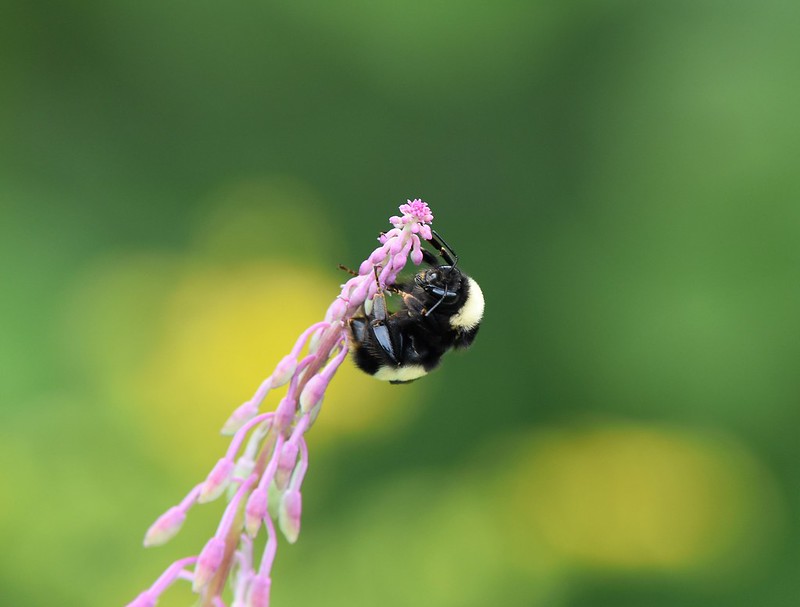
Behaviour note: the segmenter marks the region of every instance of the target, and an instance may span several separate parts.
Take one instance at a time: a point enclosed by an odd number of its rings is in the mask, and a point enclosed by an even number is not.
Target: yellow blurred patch
[[[511,453],[508,472],[502,476],[497,494],[506,508],[501,520],[519,564],[525,567],[533,545],[542,544],[566,564],[580,564],[626,570],[684,570],[744,560],[751,561],[763,548],[763,540],[774,537],[778,500],[772,477],[743,448],[732,441],[668,428],[627,425],[611,425],[581,430],[542,432],[519,441]]]
[[[122,411],[147,449],[182,473],[203,476],[224,451],[229,439],[219,436],[219,430],[234,408],[249,398],[308,326],[321,319],[347,276],[335,268],[340,259],[324,259],[336,234],[325,230],[323,204],[305,184],[284,175],[236,182],[222,186],[194,223],[192,246],[181,256],[146,250],[102,259],[83,276],[65,310],[63,343],[67,358],[81,365],[110,407]],[[379,434],[396,426],[413,408],[412,387],[393,387],[362,374],[348,361],[341,366],[328,391],[321,413],[309,436],[313,450],[342,440],[343,435],[357,433]],[[269,395],[261,410],[273,410],[284,392],[285,387]],[[311,268],[322,258],[330,270],[323,275]],[[365,246],[370,247],[371,235],[364,235]]]
[[[266,261],[220,266],[161,262],[150,254],[104,264],[94,271],[71,305],[73,336],[81,336],[73,351],[88,357],[93,376],[111,402],[124,409],[150,450],[164,455],[178,471],[202,475],[222,453],[228,441],[217,432],[231,411],[250,396],[283,356],[288,353],[303,330],[320,319],[339,290],[334,273],[324,278],[306,268]],[[346,360],[330,385],[319,419],[309,435],[315,450],[350,433],[379,433],[395,426],[413,409],[408,387],[393,387],[366,376]],[[273,410],[286,388],[270,393],[261,409]]]
[[[131,386],[149,406],[141,408],[136,414],[147,419],[148,432],[165,448],[179,448],[184,457],[208,464],[208,452],[219,453],[225,439],[211,437],[234,407],[250,397],[261,381],[291,348],[302,331],[323,316],[326,307],[338,291],[337,285],[323,280],[309,271],[270,263],[260,263],[232,270],[195,268],[177,285],[165,303],[163,329],[142,369]],[[317,425],[326,427],[318,438],[330,438],[341,433],[363,431],[382,424],[397,403],[397,399],[380,384],[345,363],[333,381]],[[261,410],[273,410],[285,388],[269,395]],[[381,403],[375,403],[382,391]]]

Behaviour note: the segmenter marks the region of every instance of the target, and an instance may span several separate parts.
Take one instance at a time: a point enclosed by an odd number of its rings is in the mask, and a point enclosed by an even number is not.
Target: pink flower
[[[222,563],[225,550],[225,542],[223,538],[213,536],[207,543],[199,555],[194,574],[193,585],[193,590],[196,592],[207,584]]]
[[[267,576],[258,574],[253,580],[250,586],[248,597],[248,607],[269,607],[269,598],[271,586],[271,579]]]
[[[185,521],[186,513],[183,509],[176,506],[171,508],[160,517],[156,521],[148,530],[145,536],[144,543],[145,547],[164,544],[177,534]]]
[[[245,524],[247,532],[250,537],[255,537],[267,512],[268,502],[268,493],[266,489],[260,487],[253,491],[248,501],[245,510],[245,515],[246,519]]]
[[[290,543],[295,543],[298,537],[300,530],[302,507],[302,497],[300,491],[290,489],[284,493],[279,506],[279,522],[281,530]]]
[[[226,457],[219,460],[208,476],[201,490],[198,500],[201,504],[212,501],[219,497],[227,487],[228,483],[231,481],[235,465],[234,461]]]
[[[346,326],[349,319],[381,289],[393,284],[409,259],[418,266],[422,261],[421,239],[430,239],[433,216],[426,202],[416,199],[398,207],[402,215],[389,218],[393,228],[379,237],[380,244],[359,267],[358,275],[347,281],[325,314],[325,320],[311,326],[301,334],[291,350],[277,365],[273,373],[262,382],[251,399],[238,407],[224,424],[223,434],[232,435],[228,449],[203,482],[194,487],[180,504],[169,509],[147,530],[145,546],[162,544],[178,533],[193,504],[212,501],[229,489],[230,502],[226,507],[216,532],[197,557],[190,557],[174,562],[152,586],[140,594],[128,607],[153,607],[163,592],[177,579],[191,579],[193,591],[200,594],[200,607],[217,607],[223,604],[221,594],[231,570],[238,571],[233,585],[234,605],[268,607],[271,584],[271,571],[277,545],[273,520],[268,511],[269,492],[274,490],[279,501],[277,520],[286,539],[293,544],[299,536],[302,511],[302,483],[308,467],[308,449],[304,436],[319,414],[327,387],[348,353],[349,337]],[[259,409],[272,389],[289,383],[287,392],[272,413],[259,414]],[[267,543],[256,573],[252,559],[252,539],[266,527]],[[240,566],[232,567],[231,560],[235,557]],[[238,516],[244,501],[244,517]],[[184,569],[194,563],[194,572]]]
[[[429,207],[425,202],[420,199],[416,199],[412,201],[409,200],[407,204],[399,206],[399,209],[409,221],[415,221],[421,224],[431,223],[433,220],[433,216]]]

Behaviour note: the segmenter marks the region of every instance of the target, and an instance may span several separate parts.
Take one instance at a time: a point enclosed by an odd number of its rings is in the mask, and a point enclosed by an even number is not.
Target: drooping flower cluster
[[[153,584],[130,603],[127,607],[153,607],[162,593],[177,579],[188,579],[201,598],[200,606],[225,607],[222,595],[232,571],[233,607],[268,607],[271,582],[271,570],[277,546],[274,520],[290,544],[297,540],[300,529],[302,505],[301,487],[308,465],[308,450],[304,436],[318,416],[327,386],[347,355],[349,346],[347,322],[362,306],[369,306],[375,294],[394,283],[409,258],[419,266],[423,257],[420,238],[430,240],[433,216],[426,202],[417,199],[400,206],[401,215],[389,218],[393,228],[379,237],[381,245],[361,264],[357,274],[343,285],[340,294],[327,310],[324,321],[314,324],[301,334],[290,353],[279,362],[272,374],[263,381],[251,399],[239,406],[224,424],[222,433],[233,436],[227,451],[202,482],[194,487],[179,504],[166,511],[146,532],[144,546],[162,545],[178,533],[190,509],[196,504],[212,501],[227,493],[229,500],[216,531],[197,556],[183,558],[170,565]],[[286,393],[273,412],[261,413],[260,408],[270,391],[288,384]],[[253,540],[264,526],[268,542],[257,566],[253,558]],[[272,502],[279,504],[275,513],[267,505]]]

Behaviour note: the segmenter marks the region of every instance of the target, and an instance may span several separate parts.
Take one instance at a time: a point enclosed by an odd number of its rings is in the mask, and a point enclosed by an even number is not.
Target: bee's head
[[[458,298],[461,288],[463,274],[456,267],[447,265],[441,265],[432,267],[416,274],[415,279],[415,284],[423,289],[430,297],[433,301],[433,305],[428,310],[426,314],[430,314],[434,309],[440,305],[454,302]]]

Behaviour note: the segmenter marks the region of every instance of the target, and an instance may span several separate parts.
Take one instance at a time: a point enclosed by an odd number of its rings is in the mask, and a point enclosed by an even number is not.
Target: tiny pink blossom
[[[220,459],[209,474],[205,482],[202,487],[198,500],[199,503],[206,503],[214,500],[222,494],[231,480],[235,465],[233,461],[226,457]]]
[[[322,375],[314,375],[308,382],[301,393],[299,401],[301,409],[304,413],[308,413],[321,404],[329,382]]]
[[[428,205],[420,199],[416,199],[412,201],[410,199],[407,204],[402,205],[398,208],[403,214],[420,223],[429,223],[433,221],[433,216]]]
[[[224,435],[232,435],[238,430],[247,422],[258,414],[258,407],[251,401],[246,401],[235,410],[224,424],[221,433]]]
[[[186,518],[186,512],[178,506],[174,506],[161,515],[151,526],[146,533],[143,544],[147,547],[164,544],[177,534],[181,528]]]
[[[214,535],[206,544],[199,556],[195,568],[193,583],[193,589],[196,593],[207,583],[222,563],[225,550],[225,540]]]
[[[250,589],[248,596],[247,607],[269,607],[269,603],[271,584],[271,580],[269,576],[261,574],[257,574],[253,579],[250,585]]]
[[[384,246],[377,249],[371,254],[368,260],[371,264],[377,264],[383,261],[389,252],[385,244]]]
[[[390,255],[394,256],[401,252],[406,246],[406,242],[402,239],[393,239],[390,244],[388,252]]]
[[[379,277],[379,282],[382,289],[386,285],[395,282],[389,278],[395,274],[395,268],[390,264],[381,270]],[[376,290],[378,286],[373,283],[374,287],[375,286]]]
[[[250,537],[255,537],[267,512],[268,500],[268,491],[264,488],[258,486],[253,492],[248,499],[245,510],[245,524],[247,532]]]
[[[326,320],[330,321],[342,319],[345,315],[347,311],[347,302],[341,298],[337,298],[331,305],[328,309],[326,316]]]
[[[407,254],[399,253],[395,255],[392,261],[392,267],[394,272],[396,273],[402,270],[406,264],[407,260]]]
[[[278,457],[278,463],[275,475],[275,484],[280,489],[285,488],[288,484],[289,479],[296,465],[299,448],[297,444],[289,441],[284,444]]]
[[[355,288],[352,294],[351,299],[351,305],[361,305],[366,299],[371,286],[374,285],[374,279],[364,281]]]
[[[402,230],[398,228],[393,228],[387,232],[383,233],[379,236],[378,240],[381,244],[385,244],[389,240],[401,235],[402,235]],[[390,219],[390,223],[394,219],[400,219],[395,217],[394,217]]]
[[[276,409],[275,422],[276,428],[281,429],[288,428],[294,418],[296,411],[296,401],[293,395],[287,394],[280,402]]]
[[[410,257],[413,263],[417,265],[421,264],[423,260],[423,254],[420,248],[414,248],[411,252]]]
[[[278,519],[280,528],[289,543],[295,543],[299,535],[300,530],[302,506],[302,497],[300,491],[289,489],[283,495],[279,507]]]
[[[367,275],[372,272],[373,264],[367,259],[360,264],[358,272],[358,276],[363,276]]]
[[[297,357],[290,354],[284,357],[278,364],[272,376],[272,387],[279,387],[289,382],[294,374],[298,364]]]

